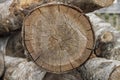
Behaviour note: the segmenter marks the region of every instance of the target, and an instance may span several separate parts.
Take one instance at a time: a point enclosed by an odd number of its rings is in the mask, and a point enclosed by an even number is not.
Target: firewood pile
[[[101,19],[93,13],[89,13],[98,9],[106,7],[112,5],[114,0],[0,0],[0,76],[0,80],[120,80],[120,36],[119,38],[120,33],[112,26],[108,23]]]

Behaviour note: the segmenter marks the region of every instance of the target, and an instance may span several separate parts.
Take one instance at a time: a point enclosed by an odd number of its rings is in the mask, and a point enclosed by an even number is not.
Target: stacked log
[[[1,16],[0,23],[0,35],[4,35],[3,34],[5,35],[7,33],[13,32],[13,31],[21,29],[23,20],[26,14],[28,14],[32,9],[38,5],[40,5],[44,3],[45,2],[51,2],[55,1],[69,4],[74,5],[82,9],[83,11],[83,12],[87,13],[103,7],[106,7],[112,4],[114,0],[104,0],[106,1],[101,0],[97,1],[99,0],[61,0],[63,1],[59,0],[4,0],[6,1],[1,1],[0,4],[0,9],[3,9],[0,12],[0,18]]]
[[[78,72],[74,70],[75,71],[71,71],[67,73],[61,74],[59,74],[47,73],[43,79],[44,80],[82,80],[82,79],[79,72]]]
[[[32,62],[29,62],[25,59],[21,58],[17,58],[13,57],[5,56],[5,61],[6,71],[4,75],[4,80],[42,80],[46,73],[45,71],[41,69]]]
[[[24,45],[24,46],[29,53],[32,57],[35,63],[39,66],[51,72],[58,73],[65,72],[75,68],[79,66],[85,62],[87,60],[91,53],[94,45],[94,35],[92,27],[89,21],[85,15],[78,9],[74,7],[68,5],[55,3],[52,3],[48,4],[42,5],[36,8],[25,18],[22,31],[22,37]]]
[[[6,44],[7,46],[8,37],[2,37],[4,38],[0,39],[0,78],[3,74],[5,69],[5,63],[4,58],[5,50]]]
[[[66,3],[67,4],[74,5],[78,7],[83,10],[83,12],[87,13],[90,12],[94,11],[101,8],[110,6],[113,2],[115,0],[44,0],[47,2],[55,1],[60,2]]]
[[[108,23],[104,21],[95,15],[93,14],[87,14],[87,17],[88,15],[93,26],[94,31],[95,31],[96,40],[97,46],[96,44],[97,50],[96,55],[99,57],[104,57],[102,58],[96,58],[94,57],[90,59],[84,64],[80,67],[79,66],[79,71],[83,79],[84,80],[119,80],[120,78],[119,76],[120,72],[120,61],[115,61],[118,60],[120,55],[115,53],[119,53],[119,31],[118,31]],[[59,76],[61,77],[60,80],[62,77],[63,76],[51,74],[49,74],[48,78],[56,79],[56,78],[59,79]],[[69,77],[68,77],[64,80],[70,79],[75,80],[77,79],[73,79]],[[110,44],[113,44],[113,47],[110,46]],[[100,49],[104,47],[105,47],[105,49]],[[112,59],[110,60],[106,60],[108,59]],[[114,50],[115,52],[111,51]],[[105,36],[107,37],[102,37]],[[107,59],[103,59],[106,58],[107,58]],[[64,73],[63,75],[65,75]]]
[[[95,15],[93,14],[87,14],[87,16],[89,16],[91,23],[92,23],[96,38],[96,54],[98,57],[102,57],[107,59],[120,60],[120,54],[119,56],[120,49],[120,45],[119,47],[120,43],[120,36],[119,38],[120,32],[116,30],[112,25],[111,27],[111,24],[106,22]]]
[[[80,78],[80,74],[83,79],[84,80],[116,80],[120,79],[119,75],[120,73],[120,61],[115,61],[118,60],[119,60],[119,54],[114,53],[116,52],[111,52],[111,50],[109,50],[110,46],[108,45],[116,42],[117,44],[114,44],[114,46],[112,50],[116,51],[115,46],[116,48],[118,44],[119,45],[119,43],[115,41],[119,41],[119,36],[118,38],[119,32],[120,31],[118,31],[108,23],[104,21],[95,15],[93,14],[87,14],[87,16],[89,16],[91,23],[92,21],[93,28],[95,32],[96,40],[97,46],[96,44],[97,49],[96,55],[99,57],[104,57],[102,58],[97,58],[93,57],[90,59],[84,64],[76,71],[74,72],[80,72],[79,76]],[[47,78],[52,78],[51,80],[58,78],[57,79],[62,79],[62,76],[58,75],[53,74],[49,74],[49,75],[48,77],[48,73],[45,78],[45,80],[47,80]],[[65,79],[65,80],[69,79],[73,80],[77,80],[70,77],[66,77],[68,78],[63,78],[63,80]],[[104,48],[102,47],[106,46],[106,51],[103,51],[103,49],[99,49],[99,48]],[[103,53],[107,55],[109,57],[104,56],[100,56],[104,54]],[[104,43],[104,45],[100,46],[98,45],[102,45],[100,44]],[[68,73],[67,73],[68,76],[70,74]],[[62,75],[66,75],[67,74],[62,74]],[[118,56],[118,58],[116,57],[114,56]],[[106,60],[108,59],[112,59],[110,60]],[[105,37],[102,36],[107,36]],[[108,58],[106,59],[103,58]],[[116,60],[111,60],[114,59]],[[98,48],[99,50],[98,52]],[[117,53],[119,53],[118,51]],[[60,76],[60,78],[58,77]],[[80,80],[82,80],[81,78]],[[119,48],[118,49],[119,51]]]
[[[90,20],[92,23],[93,27],[95,31],[96,41],[96,45],[97,49],[96,54],[98,57],[102,57],[103,58],[98,58],[96,57],[95,59],[95,57],[88,60],[85,64],[80,67],[79,68],[80,73],[81,71],[81,75],[83,79],[84,80],[118,80],[120,79],[119,75],[120,71],[120,64],[119,57],[120,55],[116,53],[119,53],[119,39],[118,34],[119,36],[119,31],[118,31],[108,23],[104,21],[95,15],[93,14],[87,14],[88,17],[89,15]],[[108,59],[112,59],[110,60],[106,60]],[[107,59],[105,59],[106,57]]]
[[[8,37],[1,39],[1,43],[0,48],[1,46],[0,63],[2,64],[0,67],[0,76],[4,75],[4,80],[49,80],[47,79],[54,80],[78,80],[76,79],[83,80],[98,80],[115,80],[119,79],[120,61],[109,60],[98,58],[90,57],[93,50],[95,42],[94,34],[95,31],[96,41],[97,56],[106,58],[110,59],[115,58],[116,60],[120,60],[115,56],[119,56],[118,52],[114,54],[112,50],[116,51],[117,41],[119,42],[118,36],[115,35],[120,33],[110,26],[104,28],[100,23],[104,21],[96,17],[92,14],[87,14],[90,18],[91,22],[89,21],[88,17],[86,17],[84,13],[87,13],[103,7],[107,7],[113,3],[113,0],[105,0],[107,1],[99,0],[44,0],[11,0],[7,1],[0,1],[0,5],[8,4],[5,9],[3,9],[4,12],[8,12],[8,14],[0,13],[1,17],[0,22],[0,35],[7,34]],[[23,30],[22,31],[22,38],[19,31]],[[29,56],[26,58],[25,53]],[[95,17],[98,20],[94,21]],[[27,58],[31,59],[29,62]],[[50,73],[46,74],[46,71]],[[91,23],[93,24],[93,28],[92,27]],[[3,68],[6,67],[6,70]],[[76,68],[79,67],[79,70]],[[73,70],[73,72],[69,71]],[[79,75],[78,70],[80,73]],[[94,27],[94,32],[93,31]]]
[[[21,36],[21,32],[17,32],[14,34],[9,36],[1,37],[0,38],[0,50],[3,54],[4,55],[10,56],[13,57],[18,57],[25,58],[25,53],[24,55],[25,51],[22,44]]]
[[[84,79],[82,80],[119,80],[120,78],[120,61],[110,60],[105,59],[101,58],[95,58],[91,59],[85,63],[85,65],[80,68],[82,78]]]

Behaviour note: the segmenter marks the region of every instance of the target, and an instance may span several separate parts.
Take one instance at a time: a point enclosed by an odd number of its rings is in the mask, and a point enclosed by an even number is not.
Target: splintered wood
[[[93,48],[94,40],[94,36],[92,28],[90,23],[87,17],[79,10],[73,7],[67,5],[61,4],[57,4],[53,3],[55,4],[47,4],[38,7],[33,10],[25,19],[23,29],[22,31],[24,46],[28,51],[32,57],[35,63],[39,66],[43,68],[48,71],[55,73],[59,73],[68,71],[77,67],[78,67],[86,61],[90,55],[91,51]]]

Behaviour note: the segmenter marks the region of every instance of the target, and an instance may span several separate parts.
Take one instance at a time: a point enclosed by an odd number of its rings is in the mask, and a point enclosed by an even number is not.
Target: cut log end
[[[114,40],[114,37],[112,32],[108,31],[104,32],[103,32],[100,37],[100,42],[106,43],[111,42]]]
[[[93,0],[93,2],[102,7],[106,7],[112,5],[114,1],[115,0],[103,0],[105,1],[101,0]]]
[[[24,44],[26,48],[29,52],[30,54],[33,58],[34,62],[36,62],[37,65],[51,72],[58,73],[64,72],[75,68],[79,66],[86,61],[86,60],[90,55],[92,47],[93,49],[94,39],[94,35],[89,21],[81,11],[73,7],[67,5],[59,4],[46,4],[48,5],[43,5],[35,9],[31,13],[31,14],[26,17],[24,24],[23,32]]]
[[[116,80],[120,79],[120,66],[118,66],[118,67],[114,69],[114,70],[110,76],[109,80]]]

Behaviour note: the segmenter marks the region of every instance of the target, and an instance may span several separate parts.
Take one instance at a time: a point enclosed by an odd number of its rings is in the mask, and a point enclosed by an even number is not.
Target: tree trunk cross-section
[[[94,36],[91,25],[89,22],[89,21],[85,15],[79,10],[76,8],[62,4],[57,4],[53,3],[51,4],[46,4],[38,7],[33,10],[25,19],[23,29],[23,34],[24,45],[32,57],[35,63],[39,66],[47,70],[48,71],[55,73],[59,73],[67,71],[75,68],[79,66],[86,61],[86,60],[90,55],[92,47],[93,49],[94,40]]]

